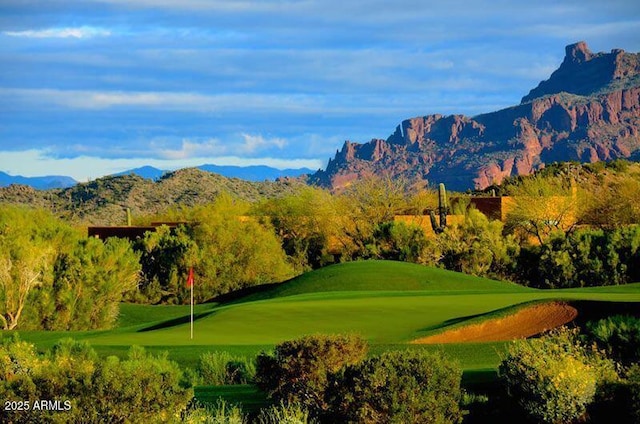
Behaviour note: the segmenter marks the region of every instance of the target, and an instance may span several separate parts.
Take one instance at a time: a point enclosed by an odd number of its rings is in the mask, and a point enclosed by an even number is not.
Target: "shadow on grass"
[[[138,334],[139,333],[163,329],[179,325],[185,324],[190,322],[190,315],[187,315],[180,317],[161,322],[157,324],[137,330]],[[194,321],[204,318],[211,315],[215,313],[215,311],[208,311],[204,312],[194,313]]]
[[[477,314],[460,317],[453,318],[445,321],[439,324],[438,324],[420,329],[420,331],[429,331],[444,327],[447,327],[453,325],[459,324],[487,314],[482,312],[481,314]]]
[[[268,293],[273,289],[285,283],[269,283],[245,288],[211,298],[208,302],[216,302],[221,304],[236,303],[241,303],[247,301],[261,300],[273,297],[273,294]]]

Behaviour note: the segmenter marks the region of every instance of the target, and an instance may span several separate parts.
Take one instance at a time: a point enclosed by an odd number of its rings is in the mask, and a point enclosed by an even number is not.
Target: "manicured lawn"
[[[266,286],[242,298],[236,298],[226,303],[196,304],[195,338],[189,339],[189,306],[152,306],[123,304],[117,328],[106,331],[80,332],[21,332],[21,338],[34,342],[41,348],[49,347],[62,337],[70,337],[89,341],[101,355],[125,355],[131,345],[143,345],[153,352],[168,351],[169,357],[186,366],[194,366],[202,353],[211,350],[224,350],[237,355],[252,356],[285,340],[315,333],[358,333],[370,341],[373,352],[397,348],[440,350],[458,361],[465,370],[494,370],[500,359],[499,352],[504,351],[504,343],[462,344],[418,347],[406,344],[411,340],[439,331],[444,327],[506,313],[509,308],[529,302],[557,299],[608,302],[622,302],[640,308],[640,299],[640,284],[622,286],[564,290],[535,290],[507,283],[411,264],[395,262],[370,261],[341,264],[315,271],[279,285]]]

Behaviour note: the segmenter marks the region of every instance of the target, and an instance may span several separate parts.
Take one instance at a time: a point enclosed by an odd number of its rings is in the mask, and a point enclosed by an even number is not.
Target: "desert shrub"
[[[578,341],[576,331],[564,329],[538,339],[517,341],[510,346],[507,356],[500,365],[499,374],[506,387],[508,393],[534,422],[555,423],[567,423],[572,422],[584,416],[588,405],[594,401],[599,390],[617,379],[613,363],[605,358],[601,352],[585,346]]]
[[[92,397],[89,405],[83,405],[84,410],[93,410],[98,417],[108,417],[114,421],[133,422],[166,422],[173,418],[175,414],[185,409],[187,404],[193,395],[192,390],[180,386],[181,372],[177,364],[167,359],[166,355],[154,356],[147,354],[142,348],[132,347],[127,360],[121,360],[116,357],[109,357],[103,362],[94,375]]]
[[[215,404],[199,405],[198,403],[183,414],[181,422],[188,424],[244,424],[248,423],[248,418],[244,415],[240,406],[231,404],[219,398]]]
[[[640,319],[632,316],[624,315],[616,315],[594,322],[589,322],[587,325],[588,335],[597,343],[600,348],[604,349],[611,358],[625,365],[640,361]]]
[[[629,414],[632,421],[637,423],[640,422],[640,363],[635,363],[629,370],[627,374],[627,384],[629,396]]]
[[[404,261],[418,263],[422,261],[424,253],[428,243],[423,229],[417,225],[391,221],[382,223],[375,227],[371,242],[367,245],[370,256],[380,259]]]
[[[640,423],[640,364],[637,363],[630,366],[624,374],[622,379],[609,387],[607,395],[589,409],[589,414],[590,422],[599,423],[634,424]]]
[[[640,279],[640,226],[631,226],[624,228],[604,230],[598,229],[583,229],[567,234],[556,232],[540,246],[528,247],[522,250],[518,260],[518,280],[527,285],[544,288],[558,288],[625,284]]]
[[[255,376],[255,363],[251,360],[245,357],[236,357],[223,350],[222,352],[208,352],[201,355],[198,364],[197,371],[200,377],[201,384],[208,385],[246,384],[252,381]]]
[[[256,380],[258,387],[267,392],[269,396],[277,402],[296,403],[309,410],[311,414],[319,414],[327,410],[328,405],[325,401],[325,394],[328,383],[328,377],[330,373],[335,373],[345,366],[359,363],[365,356],[368,349],[367,343],[360,337],[348,335],[315,335],[284,342],[276,346],[273,354],[262,353],[257,357]]]
[[[4,341],[0,350],[0,397],[6,400],[29,401],[31,406],[30,410],[19,413],[0,410],[0,421],[17,423],[50,422],[56,423],[79,422],[107,422],[112,423],[167,422],[172,420],[184,409],[193,395],[192,390],[180,386],[181,372],[177,365],[163,357],[152,357],[139,348],[131,350],[128,360],[121,360],[113,356],[101,361],[95,352],[87,343],[68,340],[61,341],[44,355],[38,354],[33,345],[14,339]],[[60,412],[36,409],[35,404],[43,400],[59,401]]]
[[[496,220],[490,220],[478,210],[472,208],[467,211],[464,221],[460,224],[447,227],[443,233],[438,236],[436,245],[439,255],[440,266],[450,270],[481,276],[508,279],[515,268],[515,259],[519,248],[513,236],[503,236],[503,224]]]
[[[329,396],[336,422],[375,423],[458,423],[463,419],[459,404],[461,397],[460,383],[462,373],[458,367],[439,355],[420,351],[396,351],[382,354],[346,368],[344,372],[335,376],[335,382]]]
[[[257,418],[257,424],[309,424],[314,422],[310,417],[308,412],[298,404],[291,403],[291,404],[280,403],[279,405],[275,405],[262,410],[261,411]]]

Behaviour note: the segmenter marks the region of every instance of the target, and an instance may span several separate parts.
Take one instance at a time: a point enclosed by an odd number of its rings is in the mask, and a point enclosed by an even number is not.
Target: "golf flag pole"
[[[193,267],[190,267],[187,282],[187,286],[190,287],[190,302],[191,306],[190,321],[190,338],[193,339],[193,333],[194,311],[194,291],[193,293],[194,287],[194,278]]]

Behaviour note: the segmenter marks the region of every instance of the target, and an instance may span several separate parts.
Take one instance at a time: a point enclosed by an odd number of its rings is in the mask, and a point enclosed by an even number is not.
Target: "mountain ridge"
[[[505,177],[530,174],[550,162],[575,160],[585,162],[637,157],[640,146],[640,54],[629,54],[617,48],[610,53],[591,53],[584,41],[566,47],[566,56],[559,69],[525,96],[520,104],[496,111],[475,116],[433,114],[404,120],[387,139],[373,139],[366,143],[345,142],[325,168],[310,176],[310,183],[336,190],[342,190],[357,179],[373,175],[385,175],[404,178],[412,182],[423,184],[445,183],[453,190],[482,189],[501,182]],[[579,75],[576,90],[589,95],[577,94],[564,91],[551,93],[569,75]],[[588,85],[588,78],[593,72],[606,74],[593,79]]]
[[[13,184],[27,185],[39,189],[43,190],[57,188],[65,188],[77,184],[76,180],[67,176],[52,175],[33,177],[26,177],[19,175],[14,176],[4,172],[0,171],[0,187],[7,186]]]
[[[294,168],[280,169],[263,165],[237,166],[225,165],[204,164],[196,167],[201,170],[221,175],[228,178],[237,178],[252,182],[274,181],[280,178],[296,178],[313,173],[315,171],[308,168]],[[0,172],[0,187],[6,187],[13,184],[29,186],[40,190],[44,190],[62,188],[69,188],[79,183],[70,176],[47,176],[33,177],[13,176],[1,171]],[[173,171],[164,170],[147,165],[108,175],[109,176],[120,176],[135,175],[155,181],[159,179],[164,175]]]
[[[251,182],[235,178],[229,178],[195,168],[186,168],[166,173],[156,181],[133,174],[103,177],[62,189],[38,190],[29,186],[16,184],[0,188],[0,203],[42,208],[49,210],[58,216],[72,222],[93,225],[124,225],[126,221],[126,209],[129,208],[134,217],[141,217],[161,214],[179,205],[190,206],[202,205],[212,202],[222,193],[228,193],[235,198],[249,201],[280,196],[294,192],[297,188],[305,184],[303,179],[286,178],[276,181]]]

